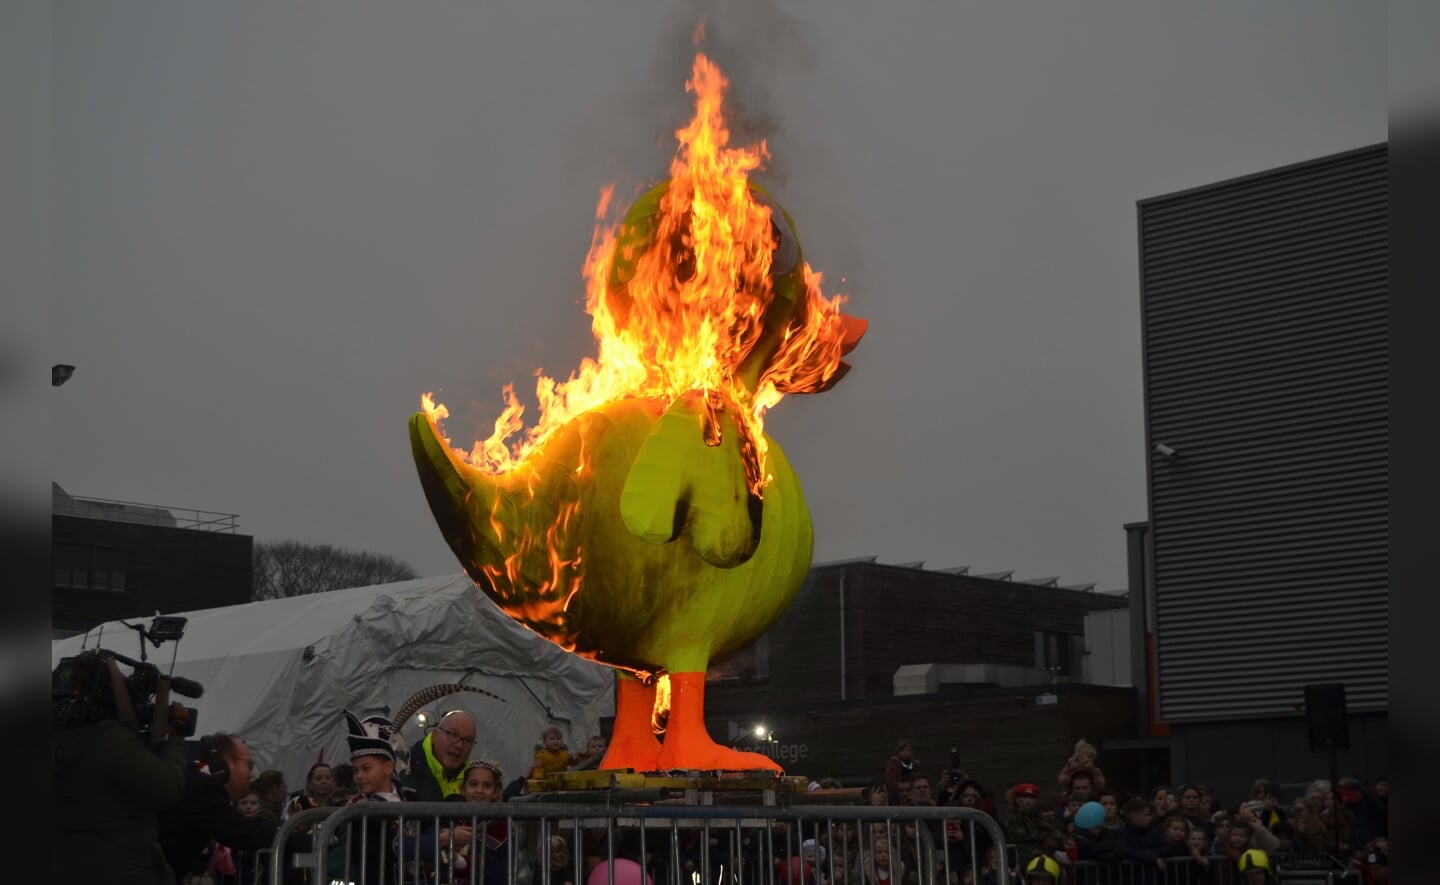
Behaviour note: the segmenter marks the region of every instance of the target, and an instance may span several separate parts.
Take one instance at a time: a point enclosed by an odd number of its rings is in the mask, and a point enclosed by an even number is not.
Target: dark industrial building
[[[1388,438],[1388,166],[1386,145],[1382,144],[1139,202],[1138,211],[1150,519],[1129,526],[1134,657],[1145,664],[1140,682],[1141,742],[1168,755],[1173,782],[1208,782],[1224,795],[1244,795],[1253,776],[1294,784],[1329,775],[1329,751],[1312,749],[1311,732],[1335,731],[1343,745],[1339,774],[1371,779],[1385,772],[1388,692],[1387,456]],[[1343,684],[1345,707],[1306,703],[1306,685]]]
[[[1079,736],[1098,744],[1108,782],[1122,792],[1188,782],[1208,782],[1223,796],[1246,795],[1254,777],[1268,777],[1292,788],[1330,772],[1324,737],[1340,743],[1339,773],[1373,780],[1388,768],[1388,150],[1384,143],[1138,203],[1149,519],[1126,526],[1131,589],[1123,597],[1071,586],[861,561],[817,565],[793,605],[760,643],[713,672],[706,709],[712,734],[779,758],[789,773],[837,777],[852,785],[874,779],[899,738],[911,738],[929,774],[943,773],[954,745],[964,767],[996,789],[1036,778],[1044,790]],[[1344,707],[1307,702],[1306,686],[1344,685]],[[1106,655],[1113,664],[1097,679],[1091,665]]]
[[[184,611],[249,602],[251,594],[252,537],[238,533],[236,515],[76,497],[53,485],[51,626],[54,639],[71,635],[113,619],[148,618],[158,612]]]
[[[998,792],[1021,781],[1034,780],[1053,795],[1055,775],[1081,736],[1097,742],[1133,734],[1136,717],[1135,690],[1127,684],[1087,684],[1087,647],[1087,616],[1126,622],[1129,608],[1125,596],[1093,592],[1091,586],[1065,587],[1053,579],[1042,582],[1013,581],[1008,575],[976,576],[959,569],[936,571],[913,565],[883,565],[870,559],[816,565],[792,605],[760,641],[732,661],[716,663],[707,692],[707,724],[716,739],[778,758],[789,774],[833,778],[855,787],[877,779],[900,738],[911,740],[926,772],[938,779],[949,766],[951,746],[958,748],[962,767]],[[1118,754],[1105,760],[1107,777],[1122,784],[1134,782],[1133,760]],[[1129,635],[1121,631],[1115,641],[1125,644]]]

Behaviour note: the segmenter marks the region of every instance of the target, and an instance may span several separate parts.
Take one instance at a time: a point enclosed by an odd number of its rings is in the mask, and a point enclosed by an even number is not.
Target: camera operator
[[[159,679],[153,718],[142,725],[145,697],[133,697],[114,657],[94,652],[64,661],[55,673],[52,790],[52,881],[59,883],[133,883],[137,885],[169,885],[175,878],[157,844],[157,812],[178,802],[184,789],[186,762],[183,740],[189,720],[189,710],[178,703],[169,703],[169,680]]]
[[[236,809],[234,802],[249,790],[252,761],[250,750],[240,738],[225,732],[202,737],[199,761],[189,767],[183,794],[179,802],[159,815],[159,842],[178,882],[188,873],[204,871],[206,849],[213,840],[235,851],[257,851],[272,846],[278,828],[263,817],[246,818]]]

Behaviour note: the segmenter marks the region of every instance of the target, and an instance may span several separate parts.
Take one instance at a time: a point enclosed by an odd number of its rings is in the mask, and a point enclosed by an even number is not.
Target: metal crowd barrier
[[[568,844],[568,863],[562,880],[581,885],[591,882],[590,857],[600,882],[623,885],[878,885],[875,866],[889,873],[889,885],[1010,885],[1012,879],[1006,865],[982,872],[985,858],[971,851],[967,858],[945,848],[947,832],[974,845],[981,830],[995,846],[1005,846],[1003,831],[994,819],[975,809],[956,807],[611,805],[428,803],[365,802],[338,808],[313,809],[284,822],[272,851],[287,862],[269,864],[270,885],[286,885],[286,870],[305,870],[308,885],[479,885],[502,882],[512,885],[563,885],[548,863],[551,836],[562,836]],[[465,868],[433,837],[437,831],[468,825]],[[310,850],[297,853],[283,847],[300,828],[321,819]],[[823,862],[807,863],[803,847],[811,839],[827,851]],[[887,841],[888,857],[876,854],[879,838]]]
[[[257,868],[271,885],[444,885],[504,882],[513,885],[562,885],[546,862],[551,835],[565,837],[569,858],[566,881],[588,885],[588,858],[595,857],[607,868],[600,881],[620,885],[650,882],[663,885],[880,885],[861,863],[882,836],[890,843],[890,885],[1010,885],[1014,873],[1024,882],[1023,861],[1034,855],[1006,842],[996,820],[974,809],[811,805],[734,807],[684,804],[623,805],[618,798],[613,805],[425,803],[361,803],[341,808],[314,808],[285,820]],[[1244,885],[1228,856],[1212,855],[1200,860],[1188,856],[1164,858],[1164,867],[1124,860],[1061,862],[1061,885]],[[1360,882],[1354,871],[1322,867],[1312,858],[1272,853],[1277,885],[1343,885]],[[456,871],[449,851],[420,834],[468,824],[470,868]],[[825,862],[808,867],[802,855],[802,844],[811,839],[828,850]],[[981,852],[960,846],[977,846],[977,827],[997,850],[993,867]],[[647,858],[644,880],[625,861],[631,857]],[[840,865],[830,846],[847,845]],[[342,871],[332,877],[330,868],[339,851]],[[388,862],[371,864],[377,855]]]
[[[1061,885],[1244,885],[1245,880],[1232,859],[1225,855],[1207,855],[1200,859],[1189,856],[1163,858],[1164,870],[1157,864],[1122,860],[1061,862],[1062,876]],[[1322,863],[1314,857],[1270,853],[1275,885],[1362,885],[1357,871],[1343,869],[1325,856]],[[1019,861],[1016,845],[1006,845],[1010,866],[1016,868]]]
[[[262,870],[269,885],[283,885],[286,881],[286,868],[295,868],[292,863],[297,857],[303,859],[311,854],[313,847],[307,844],[306,849],[298,851],[290,847],[296,838],[309,839],[313,833],[326,818],[340,810],[338,807],[319,807],[306,810],[293,815],[282,822],[271,847],[257,853],[264,862],[256,864],[257,880],[253,885],[262,885],[259,877]],[[312,880],[306,885],[326,885],[327,880]]]
[[[1237,873],[1233,862],[1225,855],[1212,856],[1197,859],[1191,856],[1163,858],[1163,871],[1158,864],[1126,860],[1105,862],[1077,861],[1066,866],[1070,872],[1068,881],[1077,885],[1242,885],[1243,880]]]

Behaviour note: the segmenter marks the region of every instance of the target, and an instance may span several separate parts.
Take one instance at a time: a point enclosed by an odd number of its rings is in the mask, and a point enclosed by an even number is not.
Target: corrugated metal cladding
[[[1388,705],[1387,498],[1387,318],[1388,248],[1387,147],[1383,144],[1139,203],[1148,448],[1161,443],[1178,453],[1173,461],[1151,454],[1149,476],[1153,536],[1159,716],[1169,722],[1294,715],[1302,708],[1305,683],[1345,682],[1349,710],[1382,709]]]

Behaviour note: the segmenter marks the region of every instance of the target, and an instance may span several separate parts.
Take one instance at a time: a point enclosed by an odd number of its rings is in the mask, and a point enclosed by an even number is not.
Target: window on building
[[[95,590],[111,592],[124,592],[127,588],[127,550],[116,548],[69,544],[56,544],[53,548],[53,586],[62,588]]]
[[[124,592],[126,588],[126,551],[122,549],[99,547],[92,549],[91,574],[91,585],[93,589]]]
[[[1079,635],[1062,632],[1046,631],[1038,631],[1034,633],[1035,645],[1035,667],[1061,677],[1067,677],[1077,673],[1080,657],[1078,648],[1083,638]]]
[[[55,544],[52,551],[54,576],[53,585],[57,587],[84,589],[89,589],[90,550],[88,546],[68,544]]]

